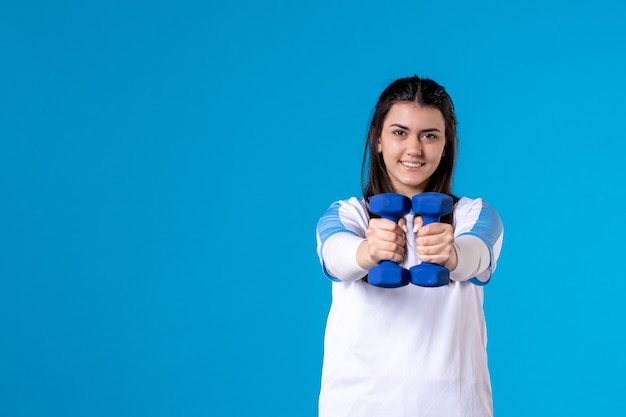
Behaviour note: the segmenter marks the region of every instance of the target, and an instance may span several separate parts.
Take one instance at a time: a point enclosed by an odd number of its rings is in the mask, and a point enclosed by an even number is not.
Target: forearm
[[[332,275],[338,278],[342,281],[354,281],[364,278],[370,268],[374,266],[369,259],[367,252],[367,242],[365,239],[350,233],[337,233],[327,239],[322,249],[322,255],[326,269]]]
[[[455,268],[450,270],[450,278],[455,281],[466,281],[485,271],[490,267],[491,259],[489,248],[480,238],[470,235],[463,235],[456,238],[454,244],[457,260]]]

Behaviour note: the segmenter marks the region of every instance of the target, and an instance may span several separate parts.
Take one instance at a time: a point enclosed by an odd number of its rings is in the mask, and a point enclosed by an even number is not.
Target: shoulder
[[[317,229],[322,240],[326,239],[333,234],[340,232],[344,232],[349,231],[360,236],[364,235],[366,229],[369,222],[369,215],[367,205],[364,200],[352,196],[351,198],[343,200],[339,200],[332,203],[318,221]]]
[[[461,197],[456,204],[454,208],[454,225],[456,233],[462,233],[471,230],[475,232],[482,230],[484,234],[488,229],[490,235],[496,237],[502,234],[503,226],[500,216],[496,209],[488,202],[481,198],[475,198]]]
[[[329,207],[327,213],[330,211],[334,211],[357,214],[368,213],[368,207],[364,200],[356,197],[351,197],[347,199],[338,200],[332,203]]]
[[[455,216],[463,216],[468,214],[473,211],[491,211],[496,212],[495,208],[487,201],[481,198],[471,198],[463,196],[464,197],[460,197],[454,207],[454,212]]]
[[[353,223],[361,224],[369,222],[369,214],[367,205],[365,201],[356,197],[352,197],[348,199],[335,201],[327,210],[322,218],[328,218],[328,217],[340,219],[342,222],[346,223],[355,224]]]

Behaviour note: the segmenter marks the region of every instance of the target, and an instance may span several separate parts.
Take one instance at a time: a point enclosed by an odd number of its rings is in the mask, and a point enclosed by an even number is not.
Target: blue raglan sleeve
[[[471,200],[463,197],[458,204],[459,208],[455,212],[455,229],[454,231],[456,239],[466,236],[472,236],[479,239],[486,245],[489,252],[489,264],[487,268],[480,272],[469,280],[476,285],[485,285],[490,281],[492,273],[495,271],[497,262],[502,246],[504,230],[502,221],[497,211],[488,203],[482,199]]]
[[[353,197],[348,200],[341,200],[332,204],[321,217],[318,222],[316,231],[317,245],[317,251],[324,274],[333,281],[349,281],[361,278],[368,272],[356,265],[356,250],[358,246],[364,239],[369,219],[365,205],[363,201]]]

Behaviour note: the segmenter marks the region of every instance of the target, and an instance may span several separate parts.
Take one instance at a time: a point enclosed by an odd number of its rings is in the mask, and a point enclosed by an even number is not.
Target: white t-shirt
[[[365,202],[356,198],[335,202],[320,219],[317,230],[318,251],[324,272],[332,281],[332,302],[326,326],[321,390],[319,400],[319,417],[428,417],[487,417],[493,415],[491,386],[486,353],[487,337],[483,306],[483,285],[489,281],[499,255],[503,236],[503,227],[497,212],[481,199],[461,198],[454,207],[454,231],[456,241],[464,243],[457,247],[460,267],[451,272],[451,284],[442,287],[428,288],[411,284],[398,288],[378,288],[361,279],[368,273],[356,266],[356,247],[364,239],[369,220]],[[407,258],[402,265],[407,268],[420,263],[416,253],[412,228],[414,213],[407,214]]]

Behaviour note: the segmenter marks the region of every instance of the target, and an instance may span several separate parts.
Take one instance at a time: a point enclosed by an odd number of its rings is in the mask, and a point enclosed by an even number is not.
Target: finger
[[[373,244],[369,245],[369,253],[370,257],[378,262],[385,260],[392,260],[396,262],[400,262],[404,257],[405,252],[404,246],[397,245],[391,242],[378,241]]]
[[[395,222],[391,220],[382,218],[378,218],[374,219],[370,219],[369,226],[377,229],[386,230],[394,230],[398,227],[398,223]]]
[[[441,245],[425,246],[417,246],[416,251],[420,260],[424,262],[435,263],[443,265],[449,260],[452,253],[453,247],[451,244],[439,244]]]
[[[441,254],[444,255],[449,254],[450,250],[452,249],[453,245],[446,243],[442,243],[435,245],[417,245],[416,250],[419,255],[432,256],[436,256]]]
[[[378,256],[379,262],[383,260],[390,260],[398,263],[403,261],[404,257],[404,251],[402,250],[398,252],[382,251],[381,251],[377,254]]]
[[[446,223],[433,222],[427,225],[421,227],[417,232],[418,236],[423,236],[445,234],[449,233],[453,235],[453,229],[451,225]]]
[[[454,237],[452,233],[446,232],[442,232],[444,233],[434,234],[418,235],[415,240],[416,244],[416,248],[418,246],[428,247],[426,246],[435,246],[443,244],[452,244],[454,241]]]
[[[366,232],[366,239],[374,241],[379,241],[392,242],[403,246],[405,243],[405,235],[401,228],[397,224],[395,230],[378,229],[374,227],[368,228]]]
[[[406,229],[406,219],[401,224],[397,224],[389,220],[383,219],[372,219],[366,232],[366,237],[369,239],[374,238],[389,241],[394,241],[401,245],[405,245]]]

